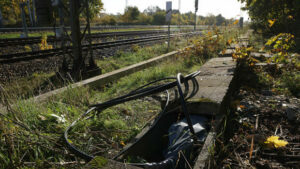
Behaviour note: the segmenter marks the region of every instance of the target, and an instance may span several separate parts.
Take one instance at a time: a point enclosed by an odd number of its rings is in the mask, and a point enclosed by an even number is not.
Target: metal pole
[[[168,24],[168,53],[170,49],[170,21]]]
[[[195,0],[195,20],[194,27],[194,31],[196,31],[197,18],[198,4],[198,0]]]
[[[170,47],[170,27],[172,15],[172,1],[167,1],[166,4],[166,21],[168,24],[168,47],[167,51],[169,51]]]
[[[2,22],[2,13],[0,8],[0,26],[1,28],[3,23]]]
[[[78,81],[79,80],[81,75],[81,71],[84,67],[84,63],[82,55],[81,37],[80,26],[79,17],[80,11],[79,13],[80,7],[80,0],[70,0],[70,18],[71,22],[72,40],[72,51],[74,59],[73,68],[73,72]]]
[[[35,4],[35,0],[32,0],[32,17],[34,26],[36,26],[36,11]]]
[[[27,38],[28,36],[28,32],[26,20],[25,14],[24,7],[26,4],[24,3],[20,3],[21,12],[22,22],[23,26],[24,36],[25,37]]]
[[[178,20],[179,30],[180,32],[181,19],[180,20],[181,14],[180,15],[181,6],[181,0],[178,0]]]
[[[195,21],[194,27],[194,31],[196,31],[197,18],[197,13],[196,15],[197,11],[195,11],[195,17],[194,21],[195,19],[194,23]]]
[[[33,25],[33,20],[31,11],[30,4],[29,0],[27,0],[27,4],[29,16],[31,24],[32,27]]]
[[[59,0],[58,9],[59,16],[60,20],[60,25],[59,32],[60,36],[62,39],[62,47],[64,44],[63,45],[64,41],[64,16],[63,5],[61,1],[62,0]]]

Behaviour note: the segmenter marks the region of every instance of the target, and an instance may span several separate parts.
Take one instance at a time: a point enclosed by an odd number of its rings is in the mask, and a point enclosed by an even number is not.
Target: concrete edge
[[[102,86],[110,82],[118,80],[120,78],[153,66],[158,63],[162,61],[164,61],[176,55],[177,54],[181,53],[180,51],[194,46],[192,45],[186,47],[179,50],[170,52],[157,57],[128,66],[108,73],[93,77],[61,88],[36,96],[32,98],[26,99],[29,100],[33,99],[34,102],[41,102],[46,100],[52,96],[59,94],[69,89],[72,89],[85,86],[91,86],[93,87],[98,86]],[[1,104],[0,105],[0,113],[6,113],[6,106]]]
[[[221,125],[221,124],[224,120],[227,111],[230,105],[230,102],[233,95],[237,88],[239,88],[238,81],[239,77],[238,76],[239,68],[237,67],[234,72],[233,77],[230,83],[227,91],[220,105],[219,106],[218,111],[216,115],[213,127],[209,132],[206,140],[205,141],[203,146],[195,162],[194,169],[199,169],[208,168],[206,167],[210,165],[210,159],[212,158],[211,154],[212,156],[214,150],[215,144],[215,140],[220,129]]]

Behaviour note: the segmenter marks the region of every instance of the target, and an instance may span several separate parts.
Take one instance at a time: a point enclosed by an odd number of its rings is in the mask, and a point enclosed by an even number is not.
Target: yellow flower
[[[268,137],[266,141],[264,143],[268,145],[270,147],[276,147],[274,148],[285,147],[288,143],[288,142],[283,140],[279,140],[279,137],[277,136],[271,136],[269,137]]]

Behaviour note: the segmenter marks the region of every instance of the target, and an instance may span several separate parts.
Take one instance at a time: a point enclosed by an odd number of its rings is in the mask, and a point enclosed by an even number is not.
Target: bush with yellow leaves
[[[245,64],[251,67],[253,67],[255,64],[261,62],[250,55],[250,54],[253,50],[253,47],[237,47],[236,46],[235,51],[232,55],[232,58],[236,61],[238,61],[242,63],[247,63]]]
[[[44,34],[42,37],[41,42],[39,45],[40,50],[46,50],[53,49],[53,46],[52,45],[48,45],[47,40],[47,35]]]
[[[293,35],[289,33],[281,33],[275,36],[274,36],[267,41],[265,45],[266,45],[267,49],[270,49],[270,52],[274,54],[272,58],[272,60],[276,63],[289,63],[292,58],[289,57],[289,51],[292,51],[295,46],[294,35]]]
[[[198,63],[202,63],[204,59],[212,58],[213,57],[217,57],[219,51],[220,51],[224,48],[226,43],[224,39],[224,35],[221,34],[219,29],[216,26],[213,30],[209,31],[202,36],[197,39],[192,41],[193,46],[194,47],[188,48],[184,51],[185,55],[183,56],[190,57],[185,59],[185,61],[188,61],[188,64]]]

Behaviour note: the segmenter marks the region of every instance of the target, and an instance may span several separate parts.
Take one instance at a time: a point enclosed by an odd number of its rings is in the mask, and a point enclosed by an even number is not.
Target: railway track
[[[63,48],[58,48],[47,50],[38,51],[30,52],[16,53],[12,54],[0,55],[0,64],[16,63],[16,62],[33,60],[34,59],[39,59],[66,54],[71,53],[72,51],[72,47],[67,47]],[[113,41],[109,42],[98,43],[92,44],[91,49],[95,50],[96,49],[102,49],[121,46],[128,45],[143,43],[154,41],[158,41],[167,39],[169,37],[166,35],[160,35],[158,36],[154,36],[138,38],[134,38],[130,39]],[[188,36],[193,35],[200,34],[200,32],[195,32],[191,33],[187,33],[171,34],[171,38],[175,37],[176,36]],[[89,50],[89,45],[83,45],[81,50],[85,51]]]
[[[162,34],[167,33],[167,31],[159,30],[153,30],[151,31],[132,31],[116,32],[98,33],[94,33],[89,37],[89,35],[86,35],[86,38],[91,38],[93,39],[102,38],[114,37],[129,36],[138,36],[145,35],[158,34]],[[26,45],[37,44],[41,43],[41,38],[43,37],[30,37],[26,38],[14,38],[4,39],[0,39],[0,47],[4,47],[20,45]],[[47,41],[49,43],[58,42],[64,40],[61,38],[57,38],[54,36],[48,36]],[[64,41],[70,41],[70,39],[69,38],[65,38]]]
[[[137,25],[125,26],[127,25],[122,26],[118,25],[119,26],[92,26],[91,29],[94,30],[110,30],[129,29],[166,29],[169,27],[166,25]],[[57,27],[28,27],[28,31],[31,32],[37,32],[54,31]],[[6,33],[19,32],[23,32],[23,28],[0,28],[0,33]],[[171,25],[171,28],[184,28],[193,29],[194,26],[192,25],[181,25],[180,27],[176,25]],[[209,26],[200,26],[204,28],[204,29],[208,27]],[[70,27],[64,27],[68,30],[70,30]],[[85,27],[81,27],[81,29],[85,29]]]

